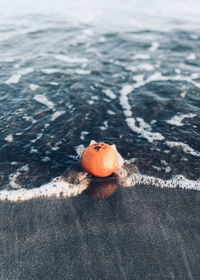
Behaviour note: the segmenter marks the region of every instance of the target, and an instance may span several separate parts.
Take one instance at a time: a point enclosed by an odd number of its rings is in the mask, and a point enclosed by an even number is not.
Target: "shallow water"
[[[178,175],[198,184],[199,180],[200,144],[199,146],[200,128],[200,34],[198,28],[200,21],[195,8],[186,9],[182,7],[182,14],[178,15],[169,9],[155,19],[154,5],[158,11],[165,11],[159,1],[153,1],[152,6],[145,10],[140,6],[131,13],[128,7],[130,2],[126,1],[121,12],[126,21],[117,21],[117,17],[120,13],[120,6],[118,2],[112,11],[110,4],[96,6],[91,4],[83,13],[86,17],[78,17],[76,12],[81,10],[81,6],[72,5],[69,19],[58,7],[53,15],[53,3],[45,11],[42,5],[37,9],[31,11],[31,6],[20,10],[19,8],[1,18],[0,35],[0,189],[30,189],[42,186],[61,174],[78,160],[77,150],[89,144],[92,139],[116,145],[120,154],[138,168],[140,174],[169,181]],[[5,11],[8,4],[3,2],[1,11]],[[88,17],[86,11],[93,11],[93,17]],[[110,6],[109,13],[106,9],[106,5]],[[109,19],[113,16],[113,22]]]

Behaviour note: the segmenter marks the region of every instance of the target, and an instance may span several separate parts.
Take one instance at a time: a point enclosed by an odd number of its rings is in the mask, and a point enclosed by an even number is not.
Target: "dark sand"
[[[85,193],[77,197],[65,199],[41,199],[18,203],[0,202],[0,211],[1,215],[0,224],[0,279],[6,280],[63,279],[92,279],[132,279],[159,279],[200,279],[200,192],[194,191],[149,188],[140,186],[127,189],[119,187],[112,196],[103,200],[95,199]]]

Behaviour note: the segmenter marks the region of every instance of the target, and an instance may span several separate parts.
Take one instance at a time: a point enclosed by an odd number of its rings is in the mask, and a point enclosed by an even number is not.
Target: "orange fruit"
[[[96,143],[89,146],[83,151],[81,159],[81,164],[84,169],[89,173],[95,176],[100,177],[106,177],[112,174],[116,169],[118,165],[119,157],[117,152],[112,146],[102,142],[98,143]]]

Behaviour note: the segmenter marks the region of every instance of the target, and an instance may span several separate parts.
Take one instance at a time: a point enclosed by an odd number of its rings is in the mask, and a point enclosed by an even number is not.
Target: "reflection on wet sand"
[[[93,197],[98,199],[102,199],[110,197],[115,191],[116,189],[119,185],[119,178],[115,175],[117,174],[114,174],[110,176],[105,178],[99,178],[95,177],[91,178],[91,180],[85,192]]]

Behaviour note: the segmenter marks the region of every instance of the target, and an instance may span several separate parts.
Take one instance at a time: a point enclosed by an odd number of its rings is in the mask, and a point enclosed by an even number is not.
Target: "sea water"
[[[80,153],[93,139],[116,145],[119,152],[128,163],[137,167],[138,171],[127,178],[126,186],[131,186],[144,184],[159,187],[176,187],[200,190],[200,79],[200,6],[198,1],[143,1],[88,1],[44,1],[1,1],[0,6],[0,187],[0,200],[22,200],[44,196],[77,195],[85,189],[85,185],[79,188],[61,180],[61,174],[79,160]]]

